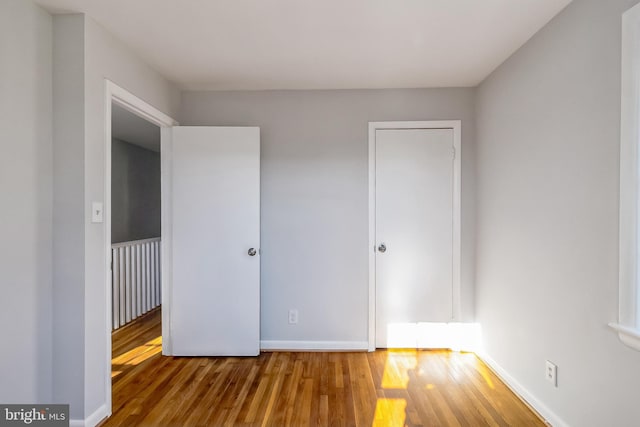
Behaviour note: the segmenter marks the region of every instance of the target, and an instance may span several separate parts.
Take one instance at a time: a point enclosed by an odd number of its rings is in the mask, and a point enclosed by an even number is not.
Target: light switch
[[[93,202],[92,205],[92,223],[102,223],[103,221],[103,203],[101,202]]]

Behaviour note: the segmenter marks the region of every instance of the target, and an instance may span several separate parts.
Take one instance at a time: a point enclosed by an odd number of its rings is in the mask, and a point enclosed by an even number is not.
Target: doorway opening
[[[110,206],[111,228],[111,260],[112,279],[111,284],[112,306],[112,385],[114,385],[137,365],[161,352],[162,335],[161,330],[161,230],[160,127],[138,116],[116,104],[112,103],[111,140],[111,202]]]
[[[162,162],[161,129],[177,125],[175,121],[149,104],[110,81],[105,80],[105,183],[104,218],[105,222],[106,304],[105,334],[107,351],[105,362],[105,392],[108,414],[112,414],[112,388],[132,369],[155,356],[159,357],[162,350],[163,325],[161,321],[164,283],[162,254],[167,252],[168,244],[161,238],[165,218],[161,184]]]

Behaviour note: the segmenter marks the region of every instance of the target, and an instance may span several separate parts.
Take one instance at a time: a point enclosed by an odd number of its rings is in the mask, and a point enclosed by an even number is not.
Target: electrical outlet
[[[546,363],[546,374],[545,372],[546,379],[554,385],[554,387],[557,387],[557,366],[551,362],[547,360]]]
[[[296,309],[290,309],[288,313],[288,323],[291,324],[297,324],[298,322],[298,310]]]

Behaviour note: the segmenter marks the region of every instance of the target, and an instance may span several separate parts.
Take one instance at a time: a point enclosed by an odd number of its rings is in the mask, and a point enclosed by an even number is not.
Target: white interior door
[[[174,127],[171,131],[171,157],[172,277],[170,308],[170,329],[172,354],[190,356],[246,356],[259,354],[260,310],[260,150],[259,127]]]
[[[426,322],[449,322],[453,316],[453,257],[454,137],[452,129],[377,129],[375,136],[375,142],[376,270],[376,346],[381,348],[396,347],[422,347],[420,340],[421,330]]]

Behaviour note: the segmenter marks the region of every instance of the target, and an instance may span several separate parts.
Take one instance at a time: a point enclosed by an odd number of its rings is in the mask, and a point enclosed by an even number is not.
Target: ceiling
[[[84,12],[124,42],[151,66],[184,90],[224,90],[380,88],[471,87],[479,83],[572,0],[179,0],[35,0],[52,13]]]
[[[112,138],[118,139],[158,153],[160,150],[160,128],[156,125],[149,122],[121,107],[112,103]]]

